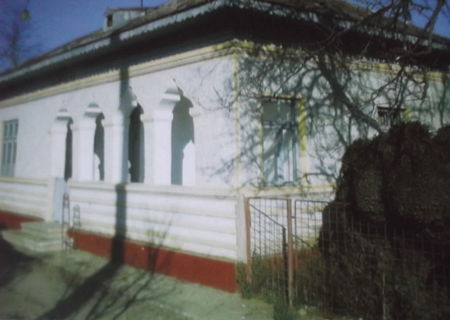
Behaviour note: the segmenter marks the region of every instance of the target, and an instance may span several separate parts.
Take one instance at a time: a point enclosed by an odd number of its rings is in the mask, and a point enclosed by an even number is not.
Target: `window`
[[[399,123],[403,120],[403,117],[405,109],[401,108],[395,108],[387,106],[377,106],[377,111],[378,121],[380,125],[380,126],[385,127],[387,128]]]
[[[4,121],[3,138],[2,155],[1,176],[14,176],[14,170],[16,159],[17,144],[18,124],[18,120]]]
[[[298,141],[297,100],[293,99],[272,99],[263,101],[262,106],[263,153],[263,161],[264,183],[267,186],[271,186],[292,185],[297,183],[299,179],[299,162]]]
[[[111,27],[113,24],[113,16],[112,14],[108,14],[107,17],[107,27]]]

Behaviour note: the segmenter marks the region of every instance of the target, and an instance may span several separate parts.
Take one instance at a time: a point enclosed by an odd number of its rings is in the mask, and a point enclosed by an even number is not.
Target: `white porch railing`
[[[79,206],[81,221],[81,229],[110,236],[120,234],[132,240],[152,243],[173,250],[232,260],[237,260],[236,237],[236,215],[237,197],[232,191],[223,189],[168,186],[151,186],[140,184],[115,185],[99,182],[70,182],[71,207]]]
[[[51,199],[48,197],[52,194],[49,189],[50,185],[48,180],[40,179],[30,179],[20,178],[0,177],[0,210],[9,211],[16,213],[32,216],[45,219],[49,216],[49,204]]]

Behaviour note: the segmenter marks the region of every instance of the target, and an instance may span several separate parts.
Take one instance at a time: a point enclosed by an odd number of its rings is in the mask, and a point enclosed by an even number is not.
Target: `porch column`
[[[129,118],[124,116],[122,113],[115,113],[112,117],[104,119],[104,132],[105,164],[105,181],[113,183],[120,183],[127,182],[129,173],[128,164],[128,152]]]
[[[148,115],[144,113],[141,119],[144,127],[144,134],[145,148],[146,152],[145,157],[145,183],[157,185],[171,185],[171,130],[173,115],[172,114],[174,103],[172,107],[165,108],[157,107],[152,110],[151,114]]]
[[[50,176],[55,177],[64,178],[66,146],[67,126],[67,121],[59,121],[54,123],[50,131],[50,144],[51,148],[50,153]]]
[[[91,118],[87,118],[82,120],[78,125],[74,126],[73,130],[74,140],[76,140],[77,150],[75,157],[77,159],[75,168],[75,176],[77,180],[82,181],[88,181],[94,179],[93,169],[94,155],[94,144],[95,124],[95,120]]]
[[[195,181],[194,179],[196,185],[207,185],[207,179],[204,175],[205,173],[205,169],[211,167],[210,161],[211,157],[207,143],[211,133],[208,129],[208,119],[204,112],[203,108],[196,106],[194,106],[188,110],[194,122],[195,158]]]
[[[208,120],[205,114],[203,109],[197,106],[194,106],[188,110],[194,122],[195,160],[195,184],[198,185],[206,184],[207,182],[205,178],[201,173],[204,172],[203,168],[208,168],[210,164],[208,162],[211,156],[207,151],[208,147],[206,143],[210,136],[210,132],[208,132]]]

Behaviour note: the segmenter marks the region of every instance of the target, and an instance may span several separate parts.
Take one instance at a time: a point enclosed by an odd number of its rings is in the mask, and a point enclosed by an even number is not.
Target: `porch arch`
[[[77,171],[75,176],[79,181],[104,180],[104,135],[103,122],[104,116],[102,111],[98,104],[94,103],[90,103],[85,109],[82,117],[79,123],[74,126],[74,143],[76,146],[77,154],[75,158]]]
[[[50,176],[57,178],[64,178],[66,181],[72,177],[73,169],[73,133],[72,135],[73,120],[71,116],[65,108],[58,109],[58,111],[50,131],[51,148],[50,155]]]
[[[94,156],[94,180],[99,181],[103,181],[105,177],[105,163],[104,150],[105,138],[103,122],[104,118],[105,118],[103,113],[101,113],[96,116],[95,121],[94,144],[93,148]]]
[[[194,122],[190,112],[192,105],[191,101],[181,94],[180,100],[175,106],[173,110],[173,116],[171,130],[171,184],[176,185],[195,185],[195,155]]]
[[[132,110],[129,116],[129,124],[128,147],[128,155],[129,177],[129,182],[137,182],[141,183],[144,182],[145,172],[145,145],[144,128],[142,120],[143,110],[141,106],[138,103]]]

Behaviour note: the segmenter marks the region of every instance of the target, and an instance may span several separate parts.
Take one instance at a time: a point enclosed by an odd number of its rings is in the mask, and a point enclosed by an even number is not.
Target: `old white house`
[[[354,112],[332,94],[332,81],[320,66],[334,64],[325,56],[306,59],[304,52],[297,49],[285,56],[287,47],[317,40],[322,31],[317,25],[326,21],[345,30],[358,16],[358,8],[338,1],[331,1],[335,6],[316,7],[296,1],[196,0],[173,0],[157,8],[109,10],[105,16],[104,28],[38,57],[0,75],[0,121],[1,131],[0,224],[11,227],[28,220],[61,221],[63,214],[63,193],[69,194],[69,210],[78,216],[77,228],[72,231],[76,247],[106,256],[117,255],[126,262],[143,267],[155,266],[157,271],[231,291],[236,290],[235,264],[246,259],[247,250],[243,198],[256,195],[329,197],[339,170],[339,159],[346,145],[356,137],[372,135],[397,120],[422,120],[436,128],[450,121],[448,75],[449,39],[435,37],[431,53],[416,63],[427,66],[425,73],[417,73],[415,82],[405,82],[400,106],[395,89],[372,94],[401,70],[395,63],[385,63],[380,50],[372,55],[352,55],[346,74],[340,69],[336,73],[349,75],[350,96],[359,97],[360,109]],[[349,47],[362,42],[361,33],[349,30]],[[407,30],[413,42],[416,29]],[[417,94],[426,86],[426,95]],[[389,41],[396,42],[395,33]]]

